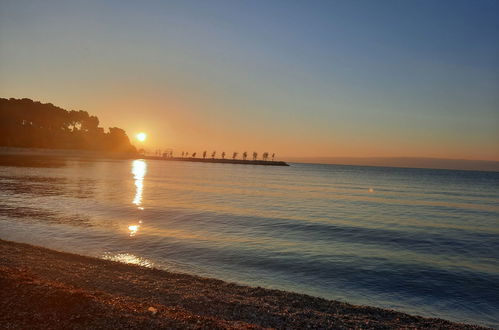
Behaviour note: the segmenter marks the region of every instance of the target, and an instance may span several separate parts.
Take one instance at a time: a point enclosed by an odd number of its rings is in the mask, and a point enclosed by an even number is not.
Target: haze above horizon
[[[419,157],[499,161],[499,1],[314,1],[145,1],[51,1],[37,2],[16,0],[0,2],[0,97],[26,98],[55,104],[66,109],[81,109],[98,116],[102,125],[123,127],[131,138],[141,132],[147,133],[146,148],[172,148],[177,151],[200,152],[204,150],[276,152],[280,158],[294,156],[319,158],[338,157]]]

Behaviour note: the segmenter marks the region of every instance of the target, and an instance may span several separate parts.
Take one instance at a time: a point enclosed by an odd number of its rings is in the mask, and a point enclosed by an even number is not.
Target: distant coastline
[[[287,157],[287,160],[292,162],[322,164],[347,165],[368,166],[390,167],[411,168],[438,169],[459,170],[467,170],[484,171],[499,172],[499,161],[483,160],[450,159],[440,158],[418,157]]]
[[[478,171],[499,172],[499,162],[493,161],[460,160],[452,159],[424,158],[311,158],[289,157],[288,161],[299,163],[362,166],[405,168],[438,169],[447,170],[465,170]],[[168,158],[156,156],[149,156],[141,155],[136,152],[124,152],[91,150],[71,149],[30,148],[20,147],[10,147],[0,146],[0,155],[50,156],[59,157],[107,158],[135,159],[139,158],[157,160],[182,161],[212,163],[237,164],[256,165],[283,166],[290,166],[288,162],[280,161],[247,160],[210,158],[174,157]]]

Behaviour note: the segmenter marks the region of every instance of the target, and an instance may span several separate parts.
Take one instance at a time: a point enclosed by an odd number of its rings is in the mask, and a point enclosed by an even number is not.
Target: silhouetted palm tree
[[[247,158],[247,152],[245,152],[247,151],[243,152],[242,156],[243,154],[243,160],[246,160]]]
[[[203,153],[203,159],[207,158],[206,157],[207,152],[206,149]]]
[[[275,155],[275,153],[273,153],[272,156],[272,161],[274,161]]]
[[[262,159],[265,161],[267,161],[269,153],[268,152],[264,152],[262,156]]]
[[[253,160],[256,161],[258,154],[257,152],[253,152]]]
[[[181,157],[183,158],[185,154],[185,152],[182,152]]]
[[[216,151],[213,151],[211,155],[212,159],[214,159],[216,154]]]
[[[238,152],[233,152],[232,158],[233,160],[236,159],[236,158],[238,154]]]
[[[225,157],[226,153],[224,152],[222,152],[221,156],[223,160]]]
[[[195,158],[197,153],[198,152],[194,152],[192,155],[192,158]]]

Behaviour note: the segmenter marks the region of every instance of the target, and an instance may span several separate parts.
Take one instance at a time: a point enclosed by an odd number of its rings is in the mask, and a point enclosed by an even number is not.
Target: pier
[[[150,156],[144,156],[143,159],[149,159],[171,161],[184,161],[206,163],[210,163],[233,164],[252,165],[275,166],[288,166],[290,165],[283,161],[252,160],[232,159],[210,158],[204,158],[182,157],[172,157]]]

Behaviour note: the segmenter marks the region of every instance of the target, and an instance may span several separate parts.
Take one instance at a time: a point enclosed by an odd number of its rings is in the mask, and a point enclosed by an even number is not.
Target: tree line
[[[269,155],[271,158],[273,162],[275,157],[275,153],[274,152],[271,157],[268,152],[264,152],[261,157],[263,161],[268,161],[269,159]],[[182,152],[181,157],[184,158],[196,158],[197,154],[197,152],[190,154],[187,152]],[[246,161],[248,157],[248,154],[246,151],[241,154],[241,158]],[[255,162],[258,158],[258,153],[253,151],[252,156],[252,158]],[[238,152],[233,152],[232,155],[232,159],[235,160],[239,154]],[[208,155],[207,151],[202,152],[202,159],[206,159]],[[216,157],[217,152],[213,151],[210,156],[211,156],[211,159],[215,159]],[[221,155],[221,159],[226,159],[224,158],[228,155],[224,152],[223,152],[219,155]],[[173,154],[169,154],[165,156],[167,156],[171,157],[172,155]]]
[[[110,127],[107,133],[99,124],[99,118],[81,110],[66,110],[49,103],[36,102],[30,99],[11,99],[0,98],[0,146],[60,149],[79,149],[124,152],[136,153],[136,149],[131,143],[125,131],[117,127]]]

